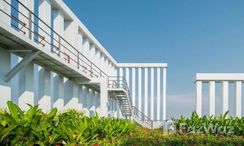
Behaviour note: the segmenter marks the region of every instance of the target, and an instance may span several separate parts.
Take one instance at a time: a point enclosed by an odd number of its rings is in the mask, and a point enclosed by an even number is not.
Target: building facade
[[[60,111],[72,108],[85,111],[88,116],[92,116],[96,112],[101,116],[107,116],[119,118],[126,117],[130,117],[136,114],[135,111],[141,114],[138,119],[145,119],[146,116],[150,122],[166,120],[166,75],[167,63],[121,63],[117,62],[67,6],[62,0],[0,0],[0,100],[1,98],[0,107],[5,109],[7,101],[11,100],[18,104],[22,109],[27,109],[29,104],[34,105],[38,104],[44,111],[48,111],[54,107],[58,108]]]

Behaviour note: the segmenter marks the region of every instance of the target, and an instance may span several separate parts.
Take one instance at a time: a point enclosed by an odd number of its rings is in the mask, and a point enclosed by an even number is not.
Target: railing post
[[[29,11],[28,10],[29,14],[29,38],[32,40],[34,40],[34,38],[32,34],[34,34],[31,32],[35,30],[31,28],[33,27],[32,24],[32,13]]]
[[[77,69],[81,68],[80,67],[80,64],[79,51],[77,51]]]

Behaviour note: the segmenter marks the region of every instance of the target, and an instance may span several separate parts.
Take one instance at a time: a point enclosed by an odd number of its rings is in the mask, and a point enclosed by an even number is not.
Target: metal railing
[[[126,94],[125,96],[127,96],[129,106],[131,111],[130,111],[132,114],[132,101],[129,87],[126,80],[123,76],[109,76],[108,79],[108,88],[113,89],[121,89],[125,90]]]
[[[153,121],[147,116],[143,113],[137,108],[134,106],[133,107],[133,118],[136,122],[140,124],[144,127],[149,127],[147,128],[153,129]]]
[[[22,3],[18,0],[16,0],[16,1],[18,5],[24,11],[20,13],[19,9],[14,6],[10,3],[5,0],[2,1],[4,2],[11,7],[11,14],[9,14],[3,10],[1,8],[0,10],[1,12],[11,18],[11,26],[16,29],[15,30],[20,32],[24,34],[25,36],[28,32],[29,33],[28,37],[35,42],[43,47],[50,45],[50,52],[56,55],[60,58],[66,61],[67,63],[76,65],[77,69],[81,68],[83,72],[87,74],[91,77],[108,77],[106,73],[105,73],[93,63],[85,56],[65,39],[59,34],[55,31],[46,23],[41,19],[33,12]],[[25,15],[24,12],[28,12]],[[34,21],[37,20],[37,22]]]
[[[111,89],[116,88],[120,88],[126,90],[124,91],[129,91],[129,89],[126,79],[122,76],[109,76],[108,79],[108,88],[113,88]]]

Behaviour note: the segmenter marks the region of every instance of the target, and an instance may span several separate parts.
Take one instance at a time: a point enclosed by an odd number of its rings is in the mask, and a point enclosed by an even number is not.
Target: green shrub
[[[174,119],[174,123],[176,131],[179,133],[198,133],[216,135],[235,135],[244,136],[244,117],[240,118],[236,117],[231,117],[227,118],[227,116],[228,112],[227,111],[224,115],[216,116],[206,116],[200,117],[195,113],[197,112],[193,112],[190,118],[186,118],[182,116],[178,119]]]
[[[26,112],[21,110],[18,106],[11,102],[8,102],[8,111],[3,110],[0,113],[0,145],[8,146],[13,145],[30,146],[38,146],[55,145],[59,146],[66,145],[92,145],[107,146],[114,145],[131,146],[129,145],[138,146],[158,146],[156,145],[165,146],[196,146],[200,145],[219,146],[240,146],[244,145],[244,140],[243,136],[237,136],[242,134],[242,124],[238,123],[243,119],[232,118],[231,120],[224,117],[214,117],[206,118],[208,117],[200,118],[194,112],[190,120],[182,117],[175,121],[176,127],[182,122],[186,123],[186,125],[195,125],[196,127],[200,124],[205,123],[222,123],[222,125],[235,125],[235,135],[229,135],[227,136],[219,134],[214,135],[212,134],[200,134],[184,133],[168,134],[164,133],[159,129],[155,130],[151,130],[137,126],[137,125],[127,120],[110,118],[102,118],[97,115],[93,117],[87,117],[81,112],[74,110],[68,110],[61,113],[57,113],[57,109],[53,108],[49,113],[43,113],[37,106],[31,107]]]
[[[85,117],[83,113],[75,110],[68,110],[62,113],[57,114],[57,109],[53,108],[50,112],[46,114],[41,111],[38,106],[30,107],[28,111],[22,111],[17,105],[10,101],[8,103],[8,108],[9,112],[0,112],[0,145],[54,145],[58,144],[61,145],[69,144],[70,145],[80,144],[84,145],[88,145],[100,143],[104,144],[109,143],[120,143],[115,137],[120,137],[126,135],[130,135],[136,132],[136,125],[126,120],[122,119],[105,118],[101,118],[97,115],[93,117]]]
[[[160,135],[154,136],[146,135],[142,137],[132,137],[127,139],[122,145],[127,146],[133,145],[134,146],[159,146],[157,145],[164,146],[206,146],[204,145],[211,146],[243,146],[244,144],[244,139],[243,137],[235,136],[223,136],[203,135],[195,135],[197,134],[191,135],[193,134],[181,135],[177,134],[175,135],[170,135],[164,136]]]

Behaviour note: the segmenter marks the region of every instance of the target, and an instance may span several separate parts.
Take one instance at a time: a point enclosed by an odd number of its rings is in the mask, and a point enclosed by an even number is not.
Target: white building
[[[229,102],[230,100],[235,101],[235,116],[241,118],[242,116],[242,91],[244,79],[244,73],[197,73],[196,76],[196,111],[201,117],[202,113],[202,109],[203,93],[203,84],[207,84],[209,88],[208,92],[210,93],[208,94],[209,100],[209,115],[216,115],[216,88],[217,90],[216,84],[221,84],[222,94],[221,93],[222,103],[222,112],[223,114],[228,111],[229,111]],[[233,97],[229,97],[229,85],[232,85],[230,84],[234,84],[235,90],[235,100]]]
[[[151,127],[153,121],[161,121],[166,119],[166,72],[167,64],[163,63],[118,63],[67,6],[62,0],[0,0],[0,108],[5,108],[7,101],[12,100],[24,109],[28,108],[27,103],[33,105],[39,104],[39,107],[48,112],[52,107],[57,107],[60,111],[71,108],[86,111],[87,116],[93,116],[95,111],[101,116],[120,117],[131,117],[138,122]]]

